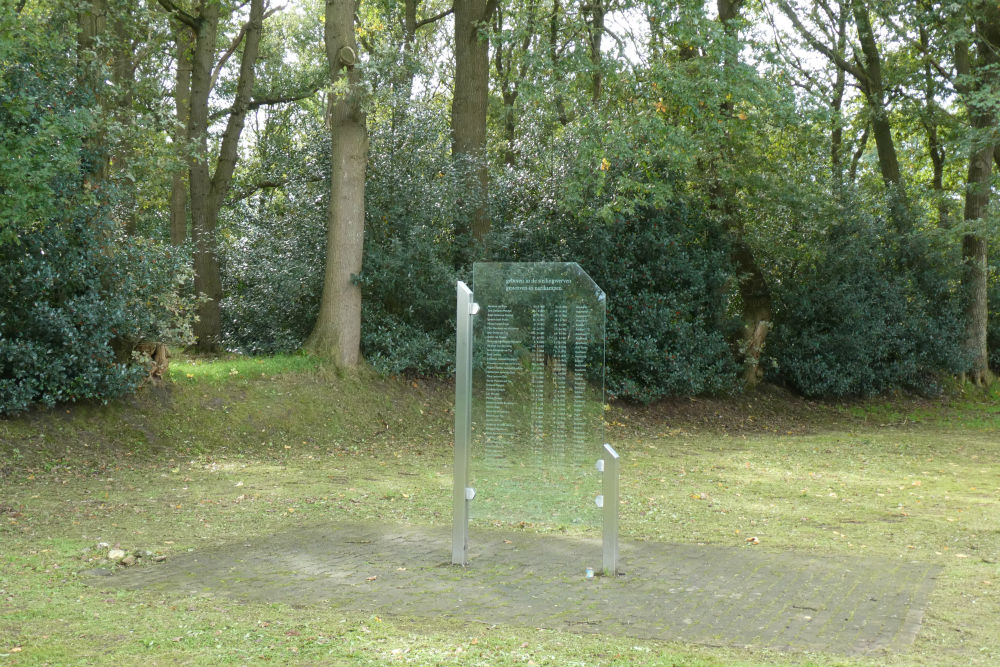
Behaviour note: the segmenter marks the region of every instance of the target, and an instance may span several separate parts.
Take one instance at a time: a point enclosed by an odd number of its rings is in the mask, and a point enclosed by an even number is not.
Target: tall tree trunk
[[[174,144],[179,155],[186,151],[188,144],[188,136],[187,129],[189,120],[192,70],[192,35],[188,26],[181,24],[175,27],[176,57],[176,74],[174,90],[175,112],[175,121]],[[187,181],[184,170],[176,169],[173,173],[170,203],[170,241],[176,245],[183,244],[187,236],[187,208],[188,202]]]
[[[496,8],[496,0],[454,0],[454,35],[455,77],[452,110],[453,156],[460,159],[464,156],[474,166],[464,183],[473,202],[471,218],[468,226],[473,243],[477,245],[483,242],[490,228],[487,206],[488,186],[488,173],[484,155],[486,131],[489,73],[489,46],[485,30]]]
[[[853,0],[853,13],[864,60],[863,75],[859,81],[870,111],[871,123],[871,133],[875,141],[880,171],[886,188],[889,205],[889,212],[897,232],[904,234],[909,232],[912,226],[908,210],[907,198],[892,134],[882,69],[881,57],[872,27],[868,9],[863,0]]]
[[[763,374],[759,364],[772,318],[771,296],[766,281],[745,235],[743,219],[739,211],[734,184],[717,176],[713,188],[713,201],[729,235],[732,249],[731,258],[738,275],[738,291],[740,295],[743,332],[739,347],[744,367],[744,384],[749,389],[757,385]],[[735,22],[743,4],[743,0],[717,0],[718,18],[728,39],[722,63],[724,70],[738,65],[738,48]],[[732,103],[727,101],[722,103],[720,111],[723,117],[730,117],[732,113]],[[722,160],[732,160],[731,148],[724,146]]]
[[[965,300],[965,348],[971,357],[970,379],[973,384],[985,386],[991,379],[988,362],[987,332],[988,324],[988,261],[987,240],[981,233],[970,232],[963,235],[962,244],[963,271],[962,283]],[[989,206],[993,156],[993,143],[980,141],[970,155],[964,211],[964,220],[973,225],[980,223],[987,215]],[[987,130],[995,124],[995,119],[991,113],[980,112],[971,117],[973,130]]]
[[[945,149],[940,139],[938,131],[938,107],[936,102],[939,92],[939,86],[931,63],[927,61],[924,66],[924,95],[923,124],[927,141],[927,147],[932,166],[931,186],[935,201],[938,214],[938,226],[944,228],[950,227],[947,202],[943,184],[943,174],[945,158]],[[926,27],[919,27],[920,48],[923,53],[929,53],[930,46],[928,33]]]
[[[955,63],[959,78],[956,87],[965,99],[973,138],[970,155],[965,198],[964,219],[971,229],[975,230],[987,216],[990,200],[993,157],[995,146],[993,135],[998,119],[991,103],[982,101],[983,93],[994,87],[999,79],[996,68],[1000,61],[1000,8],[983,2],[974,18],[975,62],[971,62],[968,45],[960,41],[955,47]],[[985,385],[992,380],[988,362],[987,332],[988,322],[988,253],[987,240],[979,231],[970,231],[963,236],[962,245],[963,266],[962,285],[965,298],[965,348],[971,357],[970,380],[976,385]]]
[[[137,63],[132,36],[132,23],[134,19],[131,6],[125,5],[113,19],[114,47],[112,66],[112,79],[116,90],[115,111],[116,120],[120,127],[129,127],[134,124],[133,107]],[[118,178],[134,182],[134,175],[129,174],[135,152],[133,136],[126,132],[112,159],[113,166]],[[119,222],[128,235],[135,234],[137,225],[137,217],[135,187],[125,186],[120,205],[122,212]]]
[[[840,191],[843,187],[843,165],[842,161],[843,141],[843,116],[842,112],[843,98],[846,87],[846,72],[841,68],[837,66],[831,100],[831,131],[830,150],[831,170],[835,190]],[[839,13],[837,17],[837,38],[835,47],[838,54],[843,54],[846,48],[847,40],[846,28],[848,14],[842,2],[838,3]]]
[[[559,88],[559,81],[561,77],[560,66],[560,56],[558,44],[561,7],[560,0],[553,0],[552,12],[549,17],[549,58],[552,71],[553,85],[556,89],[553,105],[557,115],[557,121],[564,126],[569,123],[569,114],[566,107],[564,98]]]
[[[204,352],[218,349],[221,328],[219,304],[222,295],[221,280],[215,245],[215,223],[217,215],[211,210],[211,178],[208,147],[209,107],[212,73],[216,50],[216,40],[220,5],[212,0],[201,0],[195,33],[192,60],[190,101],[188,125],[188,137],[194,149],[189,160],[189,190],[194,250],[194,289],[205,298],[198,306],[198,319],[194,325],[197,349]]]
[[[831,173],[833,178],[834,188],[839,191],[843,185],[843,168],[842,161],[843,139],[843,127],[842,104],[846,81],[846,77],[843,70],[838,69],[836,75],[831,103],[831,127],[830,150]]]
[[[503,101],[503,135],[505,143],[505,153],[504,158],[507,165],[513,166],[517,161],[516,140],[517,114],[515,106],[518,98],[521,83],[527,76],[529,61],[528,54],[531,43],[535,37],[537,0],[530,0],[526,9],[526,26],[519,46],[521,57],[518,65],[515,69],[515,44],[504,44],[502,40],[497,40],[495,47],[494,63]],[[504,27],[504,14],[499,6],[495,13],[495,32],[502,35]]]
[[[342,89],[342,81],[347,79],[347,94],[332,97],[329,110],[331,141],[331,193],[328,212],[327,257],[319,315],[306,345],[307,349],[330,358],[340,367],[353,367],[360,364],[361,292],[353,278],[361,272],[363,253],[365,200],[365,175],[367,163],[368,137],[361,97],[360,72],[355,68],[357,46],[355,40],[354,17],[357,5],[355,0],[326,0],[324,39],[333,90]]]
[[[204,297],[198,308],[198,318],[194,326],[197,349],[206,353],[219,350],[221,334],[220,302],[223,295],[217,251],[216,231],[219,209],[230,186],[238,152],[238,145],[252,93],[254,82],[254,69],[258,55],[263,18],[263,0],[251,0],[249,18],[245,31],[245,39],[234,101],[222,139],[214,172],[210,168],[208,153],[209,99],[212,89],[220,4],[215,0],[201,0],[196,17],[180,13],[169,0],[159,0],[194,31],[188,122],[188,140],[196,149],[189,161],[189,186],[192,240],[194,245],[195,290]]]
[[[106,60],[107,48],[101,39],[106,29],[108,8],[107,0],[85,0],[79,4],[78,25],[77,57],[80,68],[80,84],[82,89],[93,96],[93,102],[103,110],[107,107],[106,91],[103,83],[104,79],[103,66]],[[109,161],[109,152],[106,145],[106,135],[101,126],[83,142],[83,155],[82,166],[85,189],[94,190],[101,188],[108,175]]]
[[[601,98],[603,83],[602,60],[602,40],[605,29],[605,22],[606,8],[603,0],[591,0],[590,13],[587,27],[591,66],[592,93],[591,102],[595,107]]]

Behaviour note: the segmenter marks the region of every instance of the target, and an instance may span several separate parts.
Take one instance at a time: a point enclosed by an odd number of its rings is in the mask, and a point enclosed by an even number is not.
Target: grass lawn
[[[998,665],[1000,657],[1000,393],[959,396],[933,401],[898,399],[840,405],[816,404],[770,393],[730,400],[675,401],[644,408],[612,406],[607,436],[622,455],[622,539],[727,545],[750,549],[917,560],[942,566],[917,641],[907,653],[863,659],[681,644],[464,622],[350,614],[331,606],[295,607],[180,594],[121,591],[109,594],[84,583],[83,569],[115,567],[105,559],[110,546],[165,556],[326,521],[366,521],[450,525],[452,389],[448,384],[335,373],[305,357],[174,362],[167,383],[113,404],[65,406],[0,422],[0,665],[350,664],[617,665]]]

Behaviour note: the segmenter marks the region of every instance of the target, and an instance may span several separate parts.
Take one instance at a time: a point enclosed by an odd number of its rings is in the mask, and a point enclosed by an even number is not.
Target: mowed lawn
[[[905,653],[856,658],[673,643],[471,623],[461,619],[412,619],[385,613],[361,617],[333,606],[293,607],[182,593],[104,592],[84,570],[119,568],[105,558],[112,547],[143,554],[136,567],[157,567],[154,559],[327,521],[450,524],[452,387],[447,383],[336,373],[303,356],[174,363],[167,383],[110,405],[74,405],[0,421],[0,665],[348,664],[617,665],[997,665],[1000,659],[1000,397],[996,392],[929,400],[894,399],[839,405],[811,403],[771,392],[726,400],[682,401],[648,407],[611,406],[607,436],[622,455],[622,539],[724,545],[752,549],[924,561],[942,567],[916,643]],[[531,525],[526,530],[555,531],[557,526]]]

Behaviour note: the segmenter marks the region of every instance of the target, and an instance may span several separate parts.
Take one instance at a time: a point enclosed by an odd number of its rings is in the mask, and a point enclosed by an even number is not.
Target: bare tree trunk
[[[943,174],[945,159],[945,149],[940,139],[938,131],[938,107],[936,101],[938,94],[938,84],[931,64],[928,60],[924,66],[924,105],[922,122],[927,140],[927,147],[932,166],[931,185],[935,200],[938,213],[938,225],[942,228],[950,227],[951,222],[948,213],[948,208],[943,183]],[[921,52],[928,53],[930,48],[928,32],[925,27],[919,27],[919,34]]]
[[[962,241],[962,254],[963,262],[962,283],[965,299],[965,348],[972,358],[969,378],[972,383],[981,386],[988,384],[992,379],[989,368],[987,340],[988,320],[988,263],[987,240],[981,233],[970,232],[964,235]],[[989,206],[993,156],[993,146],[991,142],[973,149],[969,163],[964,213],[966,223],[976,224],[987,216]],[[978,113],[971,118],[974,130],[987,129],[996,123],[992,113]]]
[[[221,330],[221,319],[219,304],[222,295],[221,280],[215,248],[215,228],[216,214],[211,211],[211,177],[208,152],[209,102],[219,16],[219,4],[210,0],[202,0],[199,10],[192,61],[190,102],[188,126],[188,137],[196,149],[189,159],[189,187],[194,253],[193,261],[195,274],[194,290],[206,298],[198,305],[198,319],[194,325],[197,348],[202,351],[213,351],[217,349]]]
[[[220,4],[215,0],[201,0],[196,17],[177,9],[171,0],[160,0],[160,3],[194,31],[187,133],[189,142],[197,149],[189,160],[189,185],[192,239],[194,244],[194,290],[205,297],[198,307],[198,318],[194,326],[197,349],[206,353],[218,350],[221,336],[220,302],[223,294],[216,245],[216,231],[219,209],[230,186],[237,157],[238,144],[251,98],[263,19],[263,0],[251,0],[249,19],[244,32],[244,45],[234,101],[222,139],[213,175],[208,160],[209,100],[212,91]]]
[[[560,75],[560,55],[558,46],[560,14],[562,10],[560,0],[553,0],[552,12],[549,17],[549,58],[552,70],[553,83],[557,86]],[[567,125],[570,119],[568,114],[563,96],[557,87],[554,102],[558,122],[562,125]]]
[[[113,17],[113,26],[114,40],[112,67],[112,75],[116,93],[115,108],[116,120],[122,128],[133,125],[133,106],[137,64],[132,37],[133,10],[128,4],[119,9],[121,13]],[[128,174],[135,152],[133,138],[126,132],[113,157],[112,162],[115,172],[130,181]],[[135,234],[137,225],[135,188],[126,186],[123,190],[121,206],[122,215],[119,221],[127,234]]]
[[[906,233],[910,229],[911,225],[906,208],[906,197],[890,125],[881,66],[881,58],[872,28],[868,9],[861,0],[853,0],[853,12],[864,59],[863,77],[859,82],[868,103],[871,115],[871,130],[876,146],[880,170],[890,202],[890,212],[897,231]]]
[[[346,94],[332,97],[329,112],[331,139],[331,193],[328,212],[327,257],[319,315],[305,347],[315,353],[331,358],[338,367],[356,367],[360,362],[361,292],[354,279],[361,271],[363,255],[365,200],[365,175],[367,163],[368,137],[361,97],[360,72],[355,68],[357,47],[354,26],[356,0],[327,0],[324,39],[331,80],[335,91],[345,78],[348,85]]]
[[[179,153],[188,146],[188,136],[187,129],[189,120],[192,66],[192,36],[189,27],[182,24],[176,27],[176,75],[174,91],[176,128],[174,134],[174,144]],[[176,245],[183,244],[187,236],[187,208],[188,202],[187,181],[183,170],[178,169],[173,172],[170,205],[170,241]]]
[[[587,26],[591,65],[592,94],[591,103],[596,107],[601,97],[603,84],[602,61],[602,54],[601,50],[602,40],[605,29],[605,20],[606,8],[602,0],[592,0],[589,19]]]
[[[965,99],[973,135],[965,195],[964,220],[974,229],[988,214],[991,191],[992,168],[995,143],[991,136],[997,123],[996,112],[979,98],[983,91],[992,88],[998,79],[995,67],[1000,61],[997,51],[1000,46],[1000,9],[983,6],[975,21],[976,61],[971,62],[968,44],[958,43],[955,49],[956,69],[960,77],[956,87]],[[979,231],[970,231],[963,236],[962,245],[963,266],[962,285],[965,298],[965,348],[971,357],[970,380],[977,385],[985,385],[992,381],[988,360],[987,332],[988,324],[988,250],[986,238]],[[972,83],[961,83],[971,79]]]
[[[713,201],[731,239],[732,247],[731,259],[736,268],[738,277],[738,289],[741,299],[741,315],[744,325],[740,348],[744,369],[744,385],[748,388],[755,387],[763,376],[759,363],[771,324],[772,312],[770,293],[763,274],[745,237],[743,221],[738,209],[734,184],[716,179],[716,184],[713,188]],[[744,0],[718,0],[717,6],[719,19],[729,39],[736,40],[736,21]],[[722,63],[724,69],[737,65],[737,45],[728,43]],[[721,114],[728,117],[732,115],[732,103],[727,101],[722,103]],[[724,147],[723,159],[731,160],[730,148]]]
[[[843,98],[846,86],[846,72],[837,66],[831,103],[832,119],[830,148],[831,170],[835,189],[839,191],[843,188],[843,166],[842,162],[843,140],[843,119],[842,110]],[[847,12],[842,3],[838,3],[839,13],[837,17],[837,38],[835,47],[838,53],[843,54],[846,48],[847,38],[846,30],[847,22]]]
[[[495,0],[454,0],[455,40],[455,78],[452,109],[453,157],[466,156],[475,167],[465,182],[474,205],[469,226],[473,243],[478,244],[483,242],[490,228],[487,206],[488,184],[488,173],[484,158],[488,97],[489,71],[489,46],[485,30],[497,5]]]
[[[78,13],[78,28],[77,55],[81,68],[81,88],[94,96],[94,102],[102,108],[106,108],[107,102],[104,89],[102,68],[108,48],[102,44],[101,36],[105,33],[108,11],[107,0],[86,0]],[[106,137],[102,128],[83,141],[83,159],[84,187],[93,190],[101,188],[108,175],[109,155],[106,144]]]

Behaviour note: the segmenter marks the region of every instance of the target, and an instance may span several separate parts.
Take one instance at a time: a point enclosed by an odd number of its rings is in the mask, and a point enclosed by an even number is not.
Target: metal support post
[[[469,487],[469,457],[471,437],[472,346],[473,317],[478,311],[478,305],[473,302],[473,292],[460,280],[457,284],[456,333],[456,381],[453,503],[453,535],[452,564],[466,565],[468,557],[468,539],[469,503],[474,496],[474,490]]]
[[[603,516],[603,571],[606,576],[614,576],[617,572],[618,548],[619,494],[619,456],[609,444],[604,444],[602,504]]]

